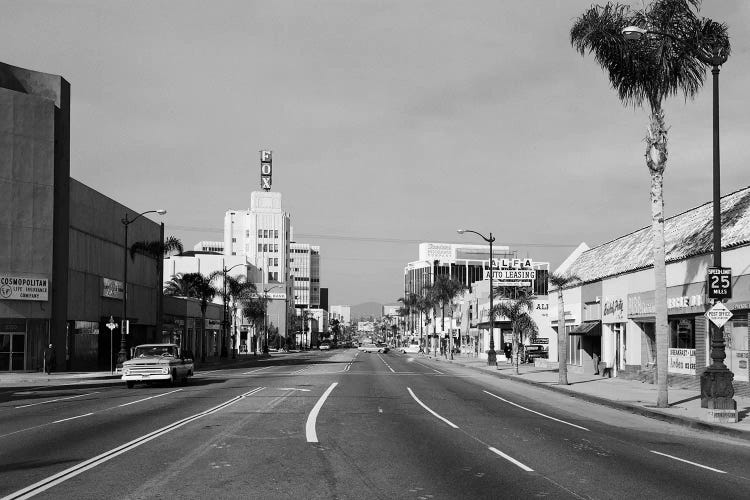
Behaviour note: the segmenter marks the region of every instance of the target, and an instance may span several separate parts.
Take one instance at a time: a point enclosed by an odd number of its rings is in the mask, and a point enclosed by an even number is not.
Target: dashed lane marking
[[[652,453],[673,459],[674,460],[690,464],[694,466],[710,470],[719,473],[725,474],[728,472],[721,470],[717,469],[704,465],[684,459],[663,453],[654,450],[650,450]]]
[[[168,395],[177,392],[182,391],[182,389],[178,389],[164,393],[148,397],[142,399],[119,405],[118,406],[118,407],[122,407],[134,404],[148,400]]]
[[[427,406],[415,395],[411,389],[407,387],[408,391],[414,400],[425,409],[436,417],[455,429],[460,428],[445,418],[441,416]]]
[[[522,409],[549,419],[555,421],[577,428],[586,431],[591,431],[584,427],[544,414],[540,412],[535,411],[520,405],[484,390],[483,392],[489,395],[507,403]]]
[[[489,450],[498,455],[504,458],[522,469],[527,472],[532,472],[534,470],[524,464],[497,449],[493,447],[489,447]]]
[[[388,369],[393,373],[395,373],[395,371],[379,353],[378,356]]]
[[[16,409],[29,407],[56,402],[73,399],[85,396],[99,393],[99,391],[83,394],[51,400],[34,403],[13,407]]]
[[[63,422],[80,418],[86,417],[94,414],[93,412],[89,413],[72,417],[67,418],[58,420],[57,421],[53,421],[52,424],[60,423]]]

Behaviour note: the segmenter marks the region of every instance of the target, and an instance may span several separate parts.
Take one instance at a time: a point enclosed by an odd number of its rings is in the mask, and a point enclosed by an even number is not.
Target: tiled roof
[[[585,283],[616,275],[653,266],[651,225],[586,251],[566,270],[566,274],[575,274]],[[709,202],[705,204],[665,220],[665,249],[667,262],[677,261],[696,255],[710,253],[713,248],[712,240],[713,228],[713,203]],[[750,186],[721,197],[722,248],[725,249],[750,243]]]

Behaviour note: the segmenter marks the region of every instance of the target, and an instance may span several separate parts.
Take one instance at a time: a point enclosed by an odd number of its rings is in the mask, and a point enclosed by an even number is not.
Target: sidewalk
[[[589,375],[568,372],[568,386],[558,386],[558,368],[545,368],[523,364],[519,366],[519,375],[515,375],[515,367],[506,363],[503,356],[498,356],[498,367],[487,366],[487,360],[459,353],[452,360],[439,356],[426,355],[426,358],[436,362],[457,364],[483,372],[488,372],[502,378],[511,379],[582,399],[586,401],[697,429],[716,432],[750,441],[750,398],[734,395],[740,419],[737,423],[716,423],[703,421],[707,414],[707,409],[701,408],[700,393],[692,390],[669,387],[670,406],[666,408],[656,408],[657,389],[655,385],[633,380],[614,378],[604,378],[598,375]]]

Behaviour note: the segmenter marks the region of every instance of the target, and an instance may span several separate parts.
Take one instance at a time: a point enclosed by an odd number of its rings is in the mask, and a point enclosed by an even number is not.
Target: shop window
[[[687,349],[695,349],[694,320],[692,319],[678,319],[669,321],[670,331],[670,348]]]
[[[723,334],[724,332],[725,350],[726,354],[725,365],[736,375],[734,380],[747,382],[750,381],[750,353],[748,321],[748,317],[747,313],[735,313],[733,318],[725,324]],[[710,342],[708,342],[709,346],[707,359],[707,363],[711,363],[710,356]]]

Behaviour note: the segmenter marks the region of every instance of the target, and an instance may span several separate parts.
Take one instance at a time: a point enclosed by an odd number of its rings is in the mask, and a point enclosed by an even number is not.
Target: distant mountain
[[[367,302],[351,306],[351,320],[356,321],[362,318],[367,318],[372,317],[375,319],[379,319],[382,315],[383,305],[376,302]]]

